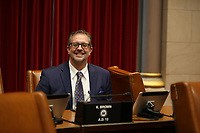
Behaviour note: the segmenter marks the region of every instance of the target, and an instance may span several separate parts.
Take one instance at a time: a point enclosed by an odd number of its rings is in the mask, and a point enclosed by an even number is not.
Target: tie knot
[[[77,78],[81,77],[79,78],[83,77],[83,73],[81,72],[77,72],[77,74],[75,74],[79,77]]]

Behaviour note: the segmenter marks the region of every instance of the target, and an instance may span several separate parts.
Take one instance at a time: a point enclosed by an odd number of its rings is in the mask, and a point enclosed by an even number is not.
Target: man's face
[[[90,47],[90,45],[87,47],[84,46],[90,43],[89,41],[89,37],[88,39],[87,35],[83,34],[79,33],[81,34],[77,34],[72,37],[70,42],[73,43],[69,46],[67,46],[67,50],[69,55],[70,55],[70,60],[73,62],[87,62],[88,56],[89,58],[91,51],[92,53],[92,47]],[[80,45],[81,44],[83,45]]]

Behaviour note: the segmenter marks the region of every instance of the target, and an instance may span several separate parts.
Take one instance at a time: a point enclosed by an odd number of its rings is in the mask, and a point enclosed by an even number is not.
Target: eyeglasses
[[[91,44],[87,43],[81,43],[73,42],[75,43],[70,43],[69,45],[75,48],[78,48],[79,46],[80,44],[82,48],[86,48],[91,47]]]

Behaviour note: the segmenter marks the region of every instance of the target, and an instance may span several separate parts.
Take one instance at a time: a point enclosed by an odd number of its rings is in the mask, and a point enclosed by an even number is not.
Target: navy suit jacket
[[[36,88],[36,91],[42,91],[48,95],[57,94],[65,94],[69,93],[72,94],[71,80],[70,76],[69,63],[67,62],[64,63],[59,65],[60,66],[52,67],[48,68],[43,70],[41,74],[40,80]],[[89,77],[90,83],[90,94],[96,96],[94,95],[99,95],[104,94],[102,95],[109,94],[112,92],[111,85],[110,75],[109,71],[97,66],[92,64],[88,64]],[[72,108],[72,97],[71,100],[70,99],[67,109]]]

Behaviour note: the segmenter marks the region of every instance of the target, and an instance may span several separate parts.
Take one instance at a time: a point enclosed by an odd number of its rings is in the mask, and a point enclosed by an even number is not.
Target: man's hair
[[[71,39],[74,35],[79,34],[85,34],[89,39],[89,43],[92,47],[91,41],[92,39],[90,34],[84,30],[79,30],[72,32],[69,36],[68,41],[68,45],[70,45],[71,41]]]

